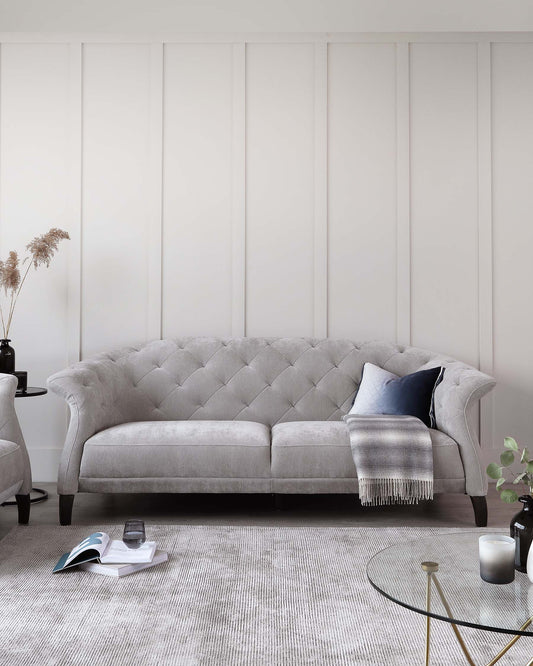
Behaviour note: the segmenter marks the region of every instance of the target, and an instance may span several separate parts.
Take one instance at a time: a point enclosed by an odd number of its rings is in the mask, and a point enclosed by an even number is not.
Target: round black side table
[[[17,390],[14,398],[23,398],[41,396],[47,394],[47,389],[42,387],[27,387],[27,390]],[[48,491],[34,487],[30,490],[40,496],[29,499],[31,503],[36,503],[44,501],[48,499]],[[16,505],[16,501],[6,501],[1,505]]]

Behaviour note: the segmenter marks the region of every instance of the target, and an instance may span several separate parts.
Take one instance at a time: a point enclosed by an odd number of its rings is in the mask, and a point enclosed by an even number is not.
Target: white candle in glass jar
[[[479,538],[480,575],[484,581],[495,584],[505,584],[513,582],[515,574],[515,540],[511,537],[500,534],[484,535]]]

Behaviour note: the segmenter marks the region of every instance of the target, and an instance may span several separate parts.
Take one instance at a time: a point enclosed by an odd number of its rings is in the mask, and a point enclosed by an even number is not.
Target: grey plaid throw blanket
[[[358,475],[360,501],[364,505],[379,505],[397,503],[417,503],[420,499],[433,499],[433,457],[431,440],[428,428],[418,419],[412,416],[382,415],[361,416],[347,414],[344,418],[349,430],[351,448]]]

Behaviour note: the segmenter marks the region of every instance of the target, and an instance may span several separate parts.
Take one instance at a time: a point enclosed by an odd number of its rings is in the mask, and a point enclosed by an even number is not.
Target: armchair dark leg
[[[473,506],[475,517],[475,522],[477,527],[487,527],[488,516],[487,503],[485,496],[469,496]]]
[[[18,513],[18,523],[23,525],[27,525],[29,521],[31,501],[30,503],[30,494],[25,495],[16,495],[15,497],[17,505]]]
[[[75,495],[63,495],[59,494],[59,513],[60,525],[65,526],[70,525],[72,520],[72,512],[74,499]]]

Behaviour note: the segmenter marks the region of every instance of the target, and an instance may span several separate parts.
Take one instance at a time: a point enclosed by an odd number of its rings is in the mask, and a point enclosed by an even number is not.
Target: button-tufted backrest
[[[349,411],[359,384],[364,363],[370,361],[401,376],[449,360],[425,350],[379,342],[356,343],[346,340],[293,338],[179,338],[151,342],[141,347],[103,354],[99,358],[118,363],[126,375],[125,389],[134,411],[130,416],[132,420],[243,420],[260,422],[270,426],[283,421],[316,420],[339,420]]]

